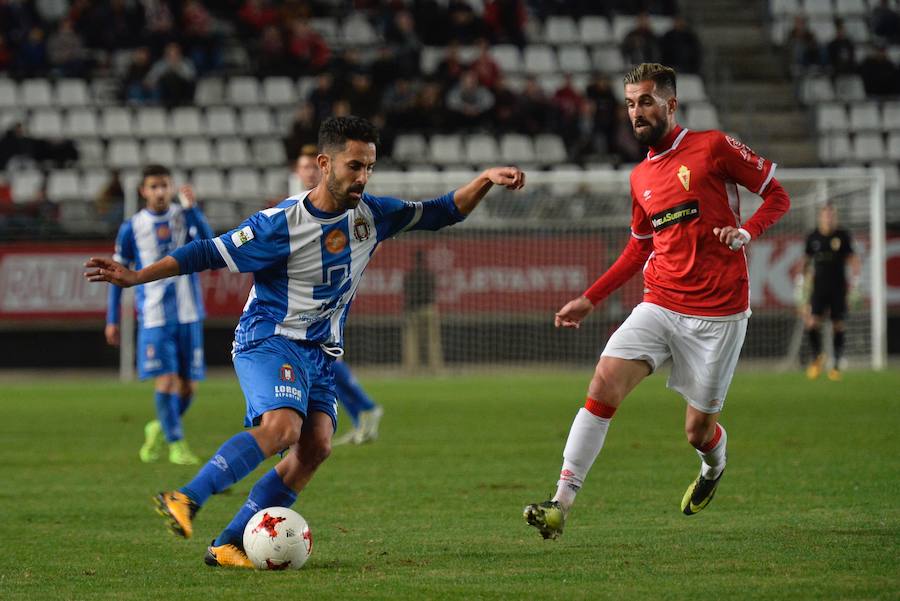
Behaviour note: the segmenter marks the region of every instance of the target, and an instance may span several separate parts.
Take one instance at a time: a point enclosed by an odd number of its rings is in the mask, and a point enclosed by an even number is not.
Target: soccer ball
[[[300,569],[308,559],[312,549],[312,536],[306,520],[293,510],[283,507],[271,507],[258,511],[246,525],[243,536],[244,549],[249,559],[257,569],[270,570]]]

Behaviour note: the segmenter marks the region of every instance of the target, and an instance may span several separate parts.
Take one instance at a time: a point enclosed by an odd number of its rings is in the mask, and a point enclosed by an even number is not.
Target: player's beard
[[[642,122],[647,124],[649,127],[639,131],[633,124],[633,131],[636,138],[641,144],[648,146],[654,146],[661,140],[665,133],[667,123],[663,120],[659,120],[655,124],[643,118]]]
[[[330,194],[336,201],[340,210],[346,210],[354,208],[358,205],[360,199],[355,197],[350,194],[352,192],[357,192],[361,195],[365,187],[352,184],[345,189],[347,190],[341,190],[336,178],[335,173],[331,172],[326,181],[326,186]]]

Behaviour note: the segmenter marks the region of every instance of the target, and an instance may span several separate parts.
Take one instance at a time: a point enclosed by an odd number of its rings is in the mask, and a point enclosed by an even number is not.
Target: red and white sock
[[[585,407],[581,408],[577,414],[571,427],[564,451],[564,458],[555,496],[553,500],[558,501],[565,511],[569,510],[590,469],[603,446],[610,422],[616,408],[595,400],[588,397]]]
[[[701,469],[701,475],[707,479],[714,479],[718,477],[724,469],[726,464],[726,452],[727,434],[721,424],[717,424],[715,433],[709,441],[700,447],[695,448],[702,462]]]

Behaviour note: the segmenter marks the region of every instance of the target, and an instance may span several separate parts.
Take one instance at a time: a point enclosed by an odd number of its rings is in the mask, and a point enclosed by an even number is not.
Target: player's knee
[[[599,369],[595,373],[591,381],[588,392],[590,397],[609,406],[617,407],[621,402],[624,396],[624,388],[613,378],[611,378],[605,373]]]
[[[700,447],[706,442],[706,433],[704,429],[694,427],[686,425],[685,432],[688,443],[695,448]]]
[[[302,426],[302,420],[299,415],[290,410],[278,410],[271,414],[267,414],[259,428],[260,434],[268,444],[266,446],[276,449],[283,449],[291,446],[299,440]]]
[[[314,468],[321,464],[331,455],[331,436],[321,436],[315,435],[307,444],[303,445],[303,449],[302,453],[303,461]]]

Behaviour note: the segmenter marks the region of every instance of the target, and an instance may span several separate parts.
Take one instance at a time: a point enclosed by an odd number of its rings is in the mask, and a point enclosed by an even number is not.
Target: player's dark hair
[[[156,176],[171,177],[171,171],[165,166],[158,164],[149,164],[144,167],[142,171],[141,183],[139,187],[143,187],[146,178]]]
[[[658,63],[642,63],[634,68],[625,75],[624,80],[624,84],[635,84],[644,81],[651,81],[655,82],[657,91],[676,96],[676,73],[674,69]]]
[[[340,117],[331,117],[322,122],[318,134],[318,146],[320,151],[327,154],[333,152],[343,150],[348,140],[360,141],[368,143],[379,144],[378,129],[366,119],[352,115]]]

